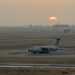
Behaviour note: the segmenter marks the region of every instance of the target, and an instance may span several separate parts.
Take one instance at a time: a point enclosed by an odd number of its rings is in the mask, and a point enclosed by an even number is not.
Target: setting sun
[[[57,17],[53,16],[48,19],[51,21],[57,21],[59,19]]]

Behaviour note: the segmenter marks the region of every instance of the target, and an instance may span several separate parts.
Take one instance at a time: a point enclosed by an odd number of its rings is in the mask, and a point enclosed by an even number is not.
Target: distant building
[[[69,28],[69,25],[58,24],[60,25],[56,24],[58,25],[53,25],[53,28]]]

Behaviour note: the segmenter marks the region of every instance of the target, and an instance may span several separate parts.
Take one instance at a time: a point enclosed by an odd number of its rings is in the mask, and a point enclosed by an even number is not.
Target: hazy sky
[[[9,25],[7,26],[17,25],[15,26],[21,25],[36,24],[40,24],[44,25],[56,23],[67,24],[75,24],[75,0],[0,0],[0,26],[5,26]],[[54,16],[58,17],[59,20],[55,22],[52,22],[47,19],[52,16]]]

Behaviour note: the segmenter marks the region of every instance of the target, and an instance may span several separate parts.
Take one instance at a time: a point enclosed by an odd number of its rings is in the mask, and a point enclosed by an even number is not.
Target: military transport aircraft
[[[34,46],[31,48],[27,50],[33,53],[33,54],[40,53],[48,53],[53,51],[54,52],[58,50],[59,46],[59,44],[60,38],[56,38],[56,42],[55,45],[43,46]]]

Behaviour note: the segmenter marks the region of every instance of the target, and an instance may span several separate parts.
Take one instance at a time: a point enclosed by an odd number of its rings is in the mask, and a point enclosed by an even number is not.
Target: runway
[[[75,68],[75,65],[71,65],[67,64],[63,65],[65,64],[0,64],[0,67],[9,67],[7,68],[11,67],[14,68],[12,67],[18,68],[22,67],[23,68]]]
[[[67,50],[57,50],[56,52],[52,52],[48,54],[38,54],[40,53],[34,54],[30,52],[27,51],[29,50],[17,50],[13,51],[15,50],[11,51],[0,51],[0,57],[35,57],[33,58],[38,57],[38,58],[43,57],[43,58],[46,57],[52,57],[63,58],[61,57],[65,58],[63,57],[68,58],[75,58],[75,50],[74,49],[71,49]]]

